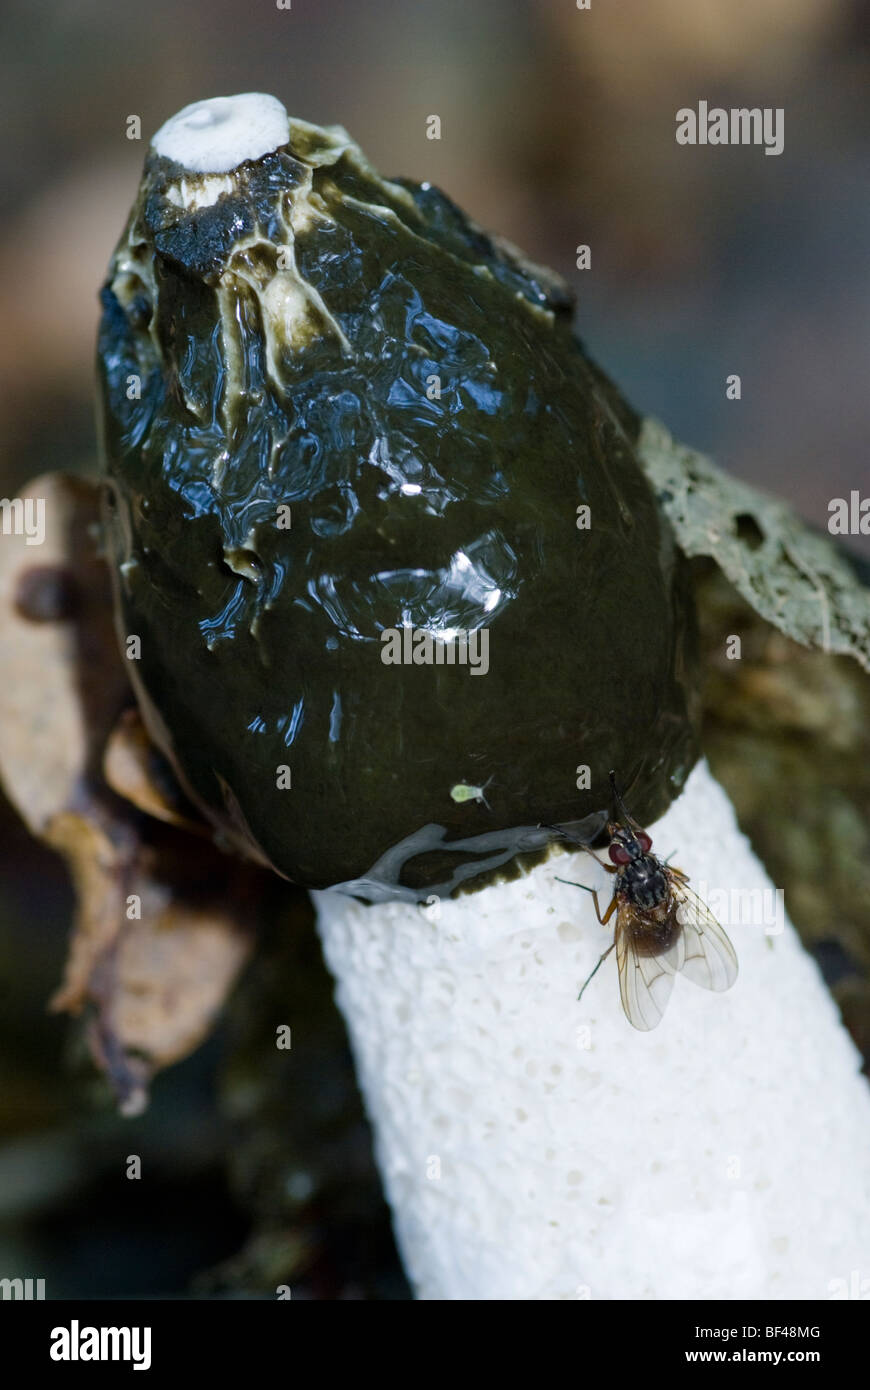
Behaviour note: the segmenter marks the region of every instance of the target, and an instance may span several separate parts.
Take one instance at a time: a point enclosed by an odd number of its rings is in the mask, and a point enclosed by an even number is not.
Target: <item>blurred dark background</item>
[[[167,117],[194,99],[249,90],[272,92],[303,119],[345,125],[381,172],[436,182],[479,221],[561,272],[578,290],[580,336],[637,408],[659,416],[679,438],[755,484],[785,495],[814,525],[825,527],[829,499],[868,485],[870,165],[870,8],[854,0],[596,0],[587,13],[570,0],[293,0],[289,11],[269,0],[89,1],[58,7],[7,0],[0,14],[0,320],[0,496],[12,496],[29,477],[54,468],[93,472],[92,371],[97,289],[132,199],[148,138]],[[0,807],[0,1273],[47,1278],[49,1296],[167,1294],[223,1287],[212,1271],[248,1247],[253,1275],[228,1281],[255,1292],[284,1267],[272,1247],[250,1254],[254,1198],[224,1162],[252,1090],[233,1090],[231,1053],[238,1044],[238,1019],[195,1056],[158,1081],[151,1109],[141,1121],[120,1121],[81,1063],[75,1028],[43,1011],[61,970],[72,898],[62,868]],[[306,1219],[312,1250],[330,1249],[332,1263],[309,1259],[311,1296],[400,1296],[402,1288],[380,1210],[374,1223],[347,1192]],[[675,143],[675,112],[704,98],[712,105],[785,108],[785,153],[769,158],[760,147],[682,148]],[[303,1165],[283,1174],[265,1204],[272,1230],[288,1230],[283,1200],[303,1207],[312,1177]],[[350,1066],[335,1019],[333,1041],[334,1105],[353,1107]],[[354,1110],[351,1146],[361,1184],[374,1184],[363,1121]],[[122,1173],[129,1152],[148,1154],[151,1181],[131,1185]],[[277,942],[267,990],[296,969]],[[304,966],[328,1008],[328,985],[314,951]],[[725,400],[725,377],[742,376],[743,400]],[[592,270],[574,268],[578,243],[592,246]],[[441,116],[442,140],[426,139],[426,117]],[[143,140],[126,139],[127,117],[141,117]],[[847,543],[870,557],[870,536]],[[311,933],[303,906],[297,907],[299,933]]]

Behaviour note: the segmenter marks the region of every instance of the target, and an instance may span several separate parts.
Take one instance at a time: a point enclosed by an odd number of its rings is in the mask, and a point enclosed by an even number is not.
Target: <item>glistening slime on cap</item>
[[[249,95],[190,106],[158,133],[105,286],[99,351],[104,462],[113,508],[109,528],[122,633],[141,637],[141,659],[130,666],[151,729],[205,813],[284,874],[309,888],[343,884],[368,897],[448,891],[547,843],[540,824],[571,823],[582,838],[598,832],[607,808],[607,773],[614,765],[640,819],[659,815],[682,785],[695,758],[689,604],[684,565],[635,456],[638,419],[576,342],[570,292],[558,278],[482,231],[432,185],[380,179],[345,131],[289,120],[275,99]],[[452,788],[487,786],[486,797],[456,800]]]

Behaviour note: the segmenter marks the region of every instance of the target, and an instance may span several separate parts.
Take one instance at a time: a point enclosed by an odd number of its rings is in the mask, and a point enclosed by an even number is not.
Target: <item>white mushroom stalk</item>
[[[870,1089],[831,997],[783,911],[782,900],[735,823],[732,806],[704,764],[699,764],[680,798],[651,830],[655,850],[677,863],[722,921],[740,957],[740,977],[728,993],[712,994],[679,977],[664,1018],[654,1033],[633,1030],[620,1008],[615,958],[608,957],[578,1004],[578,991],[611,938],[597,921],[590,894],[557,881],[565,877],[609,892],[605,876],[587,853],[554,856],[521,879],[422,908],[400,902],[368,906],[333,891],[313,893],[326,960],[336,978],[404,1262],[418,1297],[428,1299],[842,1298],[870,1252]]]

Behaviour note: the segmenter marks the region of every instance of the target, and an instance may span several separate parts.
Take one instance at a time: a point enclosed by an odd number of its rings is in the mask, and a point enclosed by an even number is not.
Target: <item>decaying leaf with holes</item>
[[[720,470],[707,457],[676,443],[659,421],[645,419],[638,442],[638,455],[683,552],[691,557],[711,557],[742,596],[760,616],[798,643],[853,657],[870,671],[870,590],[863,585],[841,549],[806,526],[784,502],[764,494]]]

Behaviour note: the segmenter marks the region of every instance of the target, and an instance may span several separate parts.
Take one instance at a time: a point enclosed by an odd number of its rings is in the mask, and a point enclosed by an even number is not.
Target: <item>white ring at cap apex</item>
[[[168,120],[153,137],[152,146],[156,153],[180,164],[191,173],[206,174],[226,173],[248,160],[259,158],[288,142],[290,133],[288,113],[278,98],[263,93],[246,93],[225,97],[217,97],[190,104]]]

